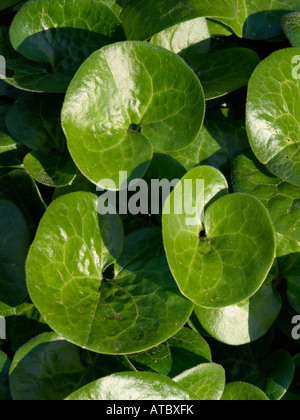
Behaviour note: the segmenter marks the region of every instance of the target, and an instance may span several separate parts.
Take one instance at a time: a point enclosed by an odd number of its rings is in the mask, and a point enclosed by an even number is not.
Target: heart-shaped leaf
[[[300,12],[295,12],[284,16],[282,21],[283,27],[284,30],[286,35],[293,47],[295,47],[300,48]]]
[[[246,301],[236,305],[226,307],[222,309],[209,309],[198,307],[195,308],[195,312],[200,322],[208,333],[218,340],[226,344],[233,345],[242,345],[257,340],[266,334],[275,322],[279,314],[282,307],[282,302],[280,296],[276,291],[272,285],[264,285],[256,294]]]
[[[196,396],[186,390],[167,377],[153,373],[139,372],[128,372],[115,374],[101,379],[86,386],[69,396],[67,400],[78,400],[82,401],[91,400],[163,400],[196,400]]]
[[[250,143],[253,150],[259,161],[266,165],[269,171],[281,179],[300,186],[300,108],[298,104],[299,99],[300,79],[297,75],[297,69],[295,57],[299,56],[299,49],[290,48],[277,51],[262,62],[255,71],[249,83],[247,107],[247,125]]]
[[[94,380],[112,373],[128,370],[128,366],[125,363],[125,358],[114,356],[98,355],[81,349],[66,341],[54,333],[46,333],[37,337],[19,349],[14,358],[10,371],[10,389],[14,400],[25,400],[29,401],[48,400],[63,400],[71,393]]]
[[[38,63],[45,63],[40,68],[40,77],[37,81],[37,73],[35,79],[25,76],[23,68],[23,78],[17,72],[14,77],[18,86],[27,90],[51,92],[65,92],[72,78],[79,67],[88,57],[91,53],[108,44],[126,39],[119,19],[111,9],[98,0],[31,0],[24,5],[14,19],[10,29],[11,42],[15,50],[28,59]],[[33,68],[34,64],[28,64]]]
[[[205,54],[197,54],[187,58],[187,62],[193,69],[200,80],[204,90],[206,100],[214,99],[225,95],[247,85],[250,78],[253,72],[259,63],[259,58],[254,51],[246,48],[231,48],[227,49]]]
[[[1,350],[0,353],[0,401],[6,401],[11,399],[10,395],[9,386],[9,379],[8,381],[9,375],[10,361],[6,354],[4,354]]]
[[[69,150],[77,166],[88,179],[106,189],[121,189],[120,171],[127,171],[129,180],[140,177],[145,173],[152,158],[153,151],[166,151],[179,149],[193,142],[202,125],[205,107],[202,88],[197,78],[180,57],[160,47],[142,42],[125,42],[106,47],[92,55],[81,67],[72,81],[67,94],[62,113],[62,123],[67,137]],[[107,185],[107,178],[115,182],[116,188]]]
[[[176,187],[167,201],[165,209],[171,209],[170,214],[164,214],[163,221],[164,242],[169,265],[182,293],[197,305],[208,308],[220,308],[239,303],[249,298],[261,287],[273,263],[275,252],[275,236],[269,214],[258,200],[250,196],[242,194],[228,195],[219,199],[211,204],[212,200],[228,193],[226,180],[220,172],[213,168],[207,167],[199,167],[189,172]],[[197,220],[203,209],[203,203],[200,197],[196,196],[196,182],[200,179],[204,180],[204,201],[206,208],[203,222]],[[193,203],[194,209],[183,209],[182,201]]]
[[[254,386],[247,383],[238,382],[234,382],[226,385],[224,393],[221,400],[226,401],[267,401],[268,399],[266,395],[258,388]]]
[[[30,244],[30,235],[26,221],[19,209],[11,202],[7,200],[0,200],[0,286],[0,301],[12,306],[20,304],[27,295],[27,291],[25,281],[25,262]]]
[[[199,364],[211,361],[211,354],[210,349],[206,341],[197,333],[187,328],[183,328],[176,334],[164,343],[145,352],[129,355],[129,358],[132,364],[139,370],[154,371],[172,378],[189,369]]]
[[[265,166],[260,163],[250,151],[238,156],[233,167],[233,182],[235,191],[249,194],[259,199],[269,211],[277,237],[277,255],[279,256],[300,250],[300,225],[298,225],[300,217],[300,187],[283,181],[270,173]]]
[[[197,396],[199,400],[220,400],[223,394],[225,387],[225,370],[219,365],[212,363],[202,364],[182,373],[173,380],[184,388],[191,392]]]
[[[201,17],[225,17],[232,18],[236,15],[237,5],[237,0],[214,0],[214,2],[207,0],[200,1],[190,0],[184,0],[176,3],[172,0],[130,0],[124,8],[121,14],[121,20],[124,26],[128,39],[145,40],[167,28],[171,27],[178,23]]]
[[[283,2],[280,0],[262,0],[258,1],[242,0],[238,0],[238,8],[236,16],[232,19],[222,18],[222,22],[232,28],[236,34],[240,37],[256,40],[261,40],[273,38],[281,34],[282,32],[281,22],[282,16],[290,11],[298,10],[299,6],[298,0],[290,0],[287,2]]]
[[[68,340],[87,349],[101,353],[116,354],[131,353],[148,349],[164,341],[176,333],[185,324],[192,310],[192,304],[181,296],[168,269],[161,241],[160,229],[148,229],[135,232],[127,237],[122,255],[119,259],[123,246],[123,230],[121,222],[117,215],[100,216],[97,212],[97,196],[89,193],[73,193],[56,200],[48,209],[40,224],[37,235],[27,259],[27,281],[30,294],[35,304],[52,328]],[[118,259],[111,279],[106,277],[105,270]]]

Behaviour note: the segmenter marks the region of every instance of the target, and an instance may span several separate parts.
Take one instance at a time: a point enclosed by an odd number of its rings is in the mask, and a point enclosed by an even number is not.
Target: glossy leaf
[[[295,47],[300,48],[300,12],[295,12],[284,16],[282,22],[284,31],[292,46]]]
[[[209,100],[223,96],[247,85],[250,78],[253,72],[259,63],[259,58],[255,52],[249,49],[243,48],[231,48],[206,54],[200,54],[187,59],[187,63],[191,66],[200,80],[203,87],[206,99]]]
[[[138,372],[122,373],[109,376],[99,380],[84,387],[67,398],[69,400],[78,400],[82,401],[91,400],[163,400],[192,400],[196,399],[194,395],[190,393],[170,379],[166,377],[154,373]]]
[[[195,312],[205,330],[215,338],[223,343],[231,345],[243,345],[254,341],[260,338],[266,334],[275,322],[279,314],[282,307],[281,297],[271,285],[264,285],[256,294],[246,301],[235,305],[226,307],[222,309],[208,309],[199,307],[195,307]]]
[[[88,179],[106,189],[120,189],[124,183],[119,180],[119,171],[127,171],[129,180],[140,177],[146,172],[153,155],[153,150],[158,151],[176,150],[192,143],[202,125],[205,107],[202,87],[194,74],[179,56],[160,47],[140,42],[125,42],[106,47],[95,53],[83,64],[73,80],[67,93],[62,114],[62,123],[67,137],[69,150],[77,166]],[[117,184],[114,188],[106,184],[108,178]]]
[[[299,56],[299,49],[290,48],[275,52],[261,63],[254,72],[249,84],[247,107],[247,124],[250,143],[253,150],[260,162],[266,165],[269,171],[281,179],[299,186],[300,182],[300,153],[299,144],[300,140],[299,127],[300,116],[299,97],[300,79],[297,75],[295,56]]]
[[[126,239],[123,255],[119,259],[123,246],[123,229],[118,215],[100,216],[97,212],[97,196],[89,193],[73,193],[56,200],[48,209],[40,224],[37,235],[27,260],[27,281],[31,298],[50,326],[69,341],[88,349],[100,353],[117,354],[132,353],[150,348],[166,340],[180,329],[189,317],[193,306],[180,295],[168,269],[162,248],[160,230],[153,229],[135,232]],[[115,267],[112,280],[106,279],[102,273],[118,259],[118,263]]]
[[[62,400],[70,394],[85,385],[103,376],[129,369],[122,357],[99,355],[88,352],[77,347],[61,338],[54,333],[47,333],[37,337],[19,349],[14,358],[10,371],[10,389],[14,400],[36,401],[41,400]]]
[[[264,401],[268,400],[267,396],[258,388],[252,385],[246,383],[237,382],[231,383],[226,385],[224,393],[222,397],[222,401]]]
[[[235,16],[237,8],[237,0],[215,0],[213,3],[208,0],[202,1],[186,0],[175,3],[171,0],[150,0],[146,1],[140,0],[130,0],[126,5],[121,14],[121,18],[128,39],[145,40],[167,28],[179,23],[199,17],[218,17],[225,16],[230,18]]]
[[[300,314],[300,253],[293,253],[295,254],[290,254],[279,259],[278,262],[281,271],[281,275],[287,280],[287,297],[289,302],[291,306],[296,312]]]
[[[281,180],[270,173],[264,165],[260,164],[250,151],[237,157],[233,169],[233,182],[235,191],[249,194],[257,198],[262,202],[269,212],[277,235],[277,255],[281,256],[296,249],[300,249],[300,227],[298,224],[300,217],[300,187],[291,184]],[[289,249],[286,250],[286,241],[289,242]],[[282,241],[282,236],[287,240]]]
[[[6,200],[0,200],[0,286],[0,301],[13,306],[19,304],[26,297],[27,293],[25,281],[25,261],[28,251],[30,243],[30,236],[26,221],[19,209],[11,202]]]
[[[236,34],[240,37],[256,40],[261,40],[273,38],[281,34],[282,33],[281,22],[282,16],[290,11],[298,10],[299,4],[297,0],[290,0],[287,2],[283,2],[280,0],[262,0],[258,1],[244,0],[238,0],[238,8],[236,16],[232,19],[221,19],[224,23],[232,28]]]
[[[259,201],[247,195],[241,194],[228,195],[219,199],[211,204],[212,201],[227,193],[227,184],[222,174],[215,169],[207,167],[200,167],[189,172],[176,187],[166,204],[166,208],[170,204],[171,214],[165,214],[163,218],[163,226],[164,242],[169,265],[182,293],[197,305],[208,308],[220,308],[239,303],[251,297],[262,285],[273,263],[275,252],[275,236],[269,215],[265,209]],[[187,224],[191,216],[186,213],[184,208],[183,214],[176,214],[183,199],[195,194],[193,204],[199,207],[202,203],[196,203],[196,179],[204,179],[204,197],[206,208],[203,224],[199,221],[191,226]],[[194,192],[185,181],[189,179],[194,180]],[[197,215],[195,206],[193,216]],[[198,208],[199,214],[202,208]]]
[[[193,367],[199,364],[211,361],[211,354],[210,349],[206,341],[198,334],[188,328],[184,328],[164,343],[145,352],[130,355],[129,358],[132,363],[138,370],[149,371],[154,371],[172,378]]]
[[[153,36],[151,40],[152,43],[180,55],[185,59],[187,57],[196,53],[205,53],[209,51],[210,45],[210,34],[208,28],[207,22],[205,18],[197,18],[189,21],[177,24]]]
[[[196,394],[199,400],[220,400],[223,394],[225,387],[225,372],[223,368],[219,365],[212,363],[207,364],[202,364],[182,373],[182,374],[173,379],[174,381],[184,388],[193,393]]]
[[[6,116],[8,111],[9,111],[10,107],[6,105],[0,105],[0,153],[9,152],[7,151],[15,150],[17,146],[17,141],[10,134],[7,129],[7,127],[5,121]]]
[[[65,92],[72,78],[79,67],[88,57],[91,53],[108,44],[123,40],[124,34],[120,21],[110,8],[98,0],[31,0],[24,5],[14,19],[10,29],[11,42],[15,50],[26,58],[37,63],[34,71],[34,63],[28,63],[29,69],[23,68],[20,75],[17,71],[14,77],[17,85],[27,90],[50,92]],[[36,78],[32,75],[36,71]],[[39,73],[39,81],[37,78]]]

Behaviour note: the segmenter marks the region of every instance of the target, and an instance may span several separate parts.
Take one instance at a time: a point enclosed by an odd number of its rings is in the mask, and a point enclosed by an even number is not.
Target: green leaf
[[[270,173],[265,166],[260,163],[254,156],[251,151],[247,152],[237,157],[233,167],[233,185],[235,191],[249,194],[260,200],[269,211],[277,237],[277,255],[281,256],[287,253],[293,252],[295,248],[300,250],[300,226],[297,225],[300,218],[300,187],[283,181]],[[282,236],[291,244],[287,252],[286,248],[286,241],[282,242]]]
[[[295,373],[292,384],[291,383],[290,391],[294,393],[299,397],[300,393],[300,353],[293,358],[293,359],[295,367]]]
[[[202,364],[182,373],[173,380],[184,388],[193,393],[197,396],[199,400],[220,400],[223,394],[225,387],[225,370],[219,365],[212,363]]]
[[[63,187],[69,185],[74,179],[78,170],[68,152],[61,154],[46,152],[38,152],[32,152],[27,155],[24,160],[24,167],[34,179],[40,183],[50,187]]]
[[[210,34],[208,28],[206,18],[197,18],[195,19],[177,24],[153,36],[151,42],[168,50],[181,55],[185,60],[187,56],[197,53],[205,53],[209,51],[210,45]]]
[[[161,242],[161,233],[159,229],[147,229],[135,232],[127,237],[123,254],[119,259],[123,246],[123,229],[118,215],[100,216],[97,212],[97,196],[89,193],[73,193],[56,200],[48,209],[40,224],[36,237],[27,260],[27,282],[31,298],[49,325],[66,339],[80,346],[99,353],[116,354],[132,353],[148,349],[164,341],[180,330],[191,314],[193,305],[181,296],[169,271]],[[105,270],[117,260],[112,278],[106,278]]]
[[[213,3],[208,0],[204,0],[200,2],[196,0],[184,0],[176,3],[172,0],[130,0],[124,8],[121,14],[121,20],[124,26],[128,39],[145,40],[167,28],[179,23],[200,17],[226,17],[230,18],[236,16],[237,4],[237,0],[214,0]]]
[[[276,320],[282,307],[282,302],[279,293],[277,293],[273,286],[266,284],[253,296],[246,301],[236,305],[226,307],[222,309],[208,309],[199,307],[195,307],[195,312],[205,330],[215,338],[223,343],[231,345],[243,345],[254,341],[265,335],[270,329]]]
[[[1,0],[0,10],[3,10],[16,4],[20,2],[22,0]]]
[[[236,34],[240,37],[256,40],[261,40],[273,38],[281,34],[282,33],[281,22],[282,16],[290,11],[298,10],[299,6],[298,0],[290,0],[287,2],[283,2],[280,0],[262,0],[258,1],[244,0],[238,0],[238,8],[236,16],[232,19],[224,18],[222,16],[222,22],[232,28]]]
[[[235,154],[240,151],[247,149],[249,145],[244,121],[234,119],[228,115],[223,113],[219,110],[208,110],[206,116],[203,127],[192,144],[181,150],[169,152],[171,156],[177,160],[189,171],[198,164],[212,166],[220,170],[224,173],[230,173],[232,160]]]
[[[128,356],[130,361],[138,370],[149,371],[154,371],[172,378],[189,369],[199,364],[212,361],[210,349],[206,341],[197,333],[187,328],[183,328],[176,334],[164,343],[147,351],[131,355]]]
[[[247,125],[250,143],[253,150],[260,162],[266,165],[269,171],[281,179],[296,185],[300,186],[300,109],[298,105],[300,84],[300,79],[297,75],[295,57],[299,55],[299,49],[290,48],[277,51],[262,62],[255,71],[249,83],[247,106]]]
[[[231,48],[227,49],[205,54],[196,54],[187,59],[187,62],[192,68],[200,80],[204,90],[206,100],[209,100],[221,97],[238,89],[247,85],[252,74],[260,61],[256,53],[250,49],[244,48]]]
[[[267,396],[258,388],[252,385],[246,383],[238,382],[234,382],[226,385],[224,393],[221,400],[226,401],[264,401],[268,400]]]
[[[292,46],[295,47],[300,48],[300,12],[295,12],[284,16],[282,20],[282,23],[284,31]]]
[[[106,189],[120,189],[123,183],[119,179],[121,171],[128,172],[128,181],[143,176],[149,165],[154,151],[166,151],[179,149],[192,143],[202,125],[205,107],[203,92],[198,79],[179,56],[160,47],[148,43],[138,42],[127,42],[108,46],[95,53],[83,64],[73,80],[68,90],[62,113],[62,123],[67,137],[69,150],[77,166],[88,179]],[[115,182],[116,188],[107,185],[107,178]]]
[[[252,296],[262,285],[273,263],[275,252],[275,236],[269,215],[261,203],[254,198],[243,194],[236,194],[219,197],[227,193],[227,182],[221,173],[215,169],[208,167],[199,167],[189,172],[176,187],[167,201],[165,209],[171,208],[171,214],[164,214],[163,223],[164,243],[169,264],[173,275],[182,293],[197,305],[208,308],[221,308],[242,302]],[[204,179],[204,199],[206,207],[203,225],[200,220],[192,226],[188,225],[190,217],[196,215],[196,207],[189,216],[184,208],[181,214],[177,214],[183,200],[192,199],[200,214],[202,210],[200,197],[195,197],[197,179]],[[193,189],[189,183],[184,184],[188,180],[193,180]],[[220,198],[211,204],[212,199]]]
[[[25,74],[23,68],[22,75],[17,72],[14,76],[17,85],[26,90],[53,92],[65,92],[72,78],[79,67],[88,57],[91,53],[108,44],[126,39],[119,19],[111,9],[98,0],[41,0],[31,0],[24,5],[14,19],[10,29],[11,42],[15,50],[26,58],[35,62],[45,64],[36,66],[37,71],[36,76],[38,75],[38,66],[40,66],[40,81]],[[29,63],[29,75],[31,66],[33,70],[34,63]]]
[[[10,361],[6,354],[0,351],[0,401],[5,401],[10,400],[9,381],[9,376]]]
[[[25,279],[25,261],[30,244],[30,235],[25,218],[20,211],[12,202],[5,200],[0,200],[0,287],[0,301],[12,306],[16,306],[23,301],[27,294]]]
[[[287,297],[290,305],[296,312],[300,314],[300,253],[290,254],[285,256],[278,259],[278,263],[281,271],[282,276],[287,280]]]
[[[191,393],[190,393],[170,379],[164,376],[153,373],[139,372],[128,372],[115,374],[99,380],[86,386],[69,396],[67,400],[78,400],[82,401],[89,400],[161,400],[194,400],[197,398]]]
[[[14,400],[32,401],[51,400],[63,400],[71,393],[91,382],[101,377],[116,372],[128,370],[128,367],[122,357],[114,356],[97,355],[81,349],[66,341],[54,333],[46,333],[35,338],[18,350],[13,360],[10,371],[10,389]]]

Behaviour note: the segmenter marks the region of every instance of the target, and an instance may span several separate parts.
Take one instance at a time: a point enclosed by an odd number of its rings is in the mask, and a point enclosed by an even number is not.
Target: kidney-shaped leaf
[[[48,400],[62,400],[77,389],[101,377],[116,372],[128,370],[128,366],[126,366],[121,356],[113,356],[99,355],[83,350],[68,342],[54,333],[45,333],[35,338],[18,350],[14,358],[10,371],[10,389],[14,400],[25,400],[29,401]]]
[[[31,0],[24,5],[14,19],[10,29],[11,42],[15,50],[28,59],[46,64],[43,72],[41,68],[39,80],[21,79],[17,76],[16,81],[20,87],[29,90],[49,92],[65,92],[70,81],[78,68],[88,57],[92,53],[105,45],[126,39],[119,19],[110,8],[98,0]]]
[[[278,256],[295,251],[295,249],[300,249],[300,186],[296,186],[281,180],[269,172],[266,167],[259,162],[252,153],[249,151],[237,157],[233,167],[233,182],[235,191],[252,195],[261,201],[267,209],[269,211],[277,237],[277,254]]]
[[[128,39],[145,40],[167,28],[179,23],[199,17],[225,17],[232,18],[236,15],[237,5],[237,0],[215,0],[212,2],[209,0],[185,0],[178,2],[171,0],[130,0],[124,8],[121,14],[121,18]]]
[[[164,242],[169,265],[182,293],[197,305],[208,308],[220,308],[239,303],[249,298],[261,287],[273,263],[275,252],[275,237],[270,218],[266,210],[258,200],[247,195],[239,194],[228,195],[219,199],[211,204],[211,200],[227,193],[227,184],[222,174],[215,169],[207,167],[199,167],[189,172],[176,187],[167,201],[163,221]],[[196,220],[191,225],[191,211],[181,204],[184,198],[186,205],[190,208],[188,197],[194,196],[194,215],[202,213],[200,208],[196,209],[202,203],[195,204],[199,197],[195,197],[197,179],[204,179],[204,200],[206,205],[204,221]],[[193,180],[193,189],[191,184],[188,180]],[[165,212],[170,208],[171,212]]]
[[[236,34],[240,37],[256,40],[261,40],[273,38],[281,34],[282,32],[281,22],[282,16],[290,11],[299,10],[299,4],[298,0],[291,0],[287,1],[277,0],[261,0],[257,1],[245,0],[238,0],[238,10],[236,16],[232,19],[221,19],[224,23],[233,29]]]
[[[193,400],[197,399],[193,393],[189,392],[179,385],[170,379],[159,374],[142,372],[124,372],[105,377],[82,388],[68,397],[67,400],[78,400],[82,401],[89,400]]]
[[[205,330],[218,340],[226,344],[233,345],[242,345],[256,340],[265,335],[275,322],[280,312],[282,305],[280,296],[271,285],[264,285],[256,294],[246,301],[236,305],[230,306],[220,309],[209,309],[198,307],[195,308],[195,312]]]
[[[160,230],[155,228],[135,232],[127,237],[123,253],[120,257],[123,245],[123,234],[121,222],[117,215],[100,216],[97,212],[97,196],[89,193],[73,193],[56,200],[48,209],[41,222],[27,261],[27,281],[31,297],[49,325],[68,340],[80,346],[99,353],[118,354],[131,353],[148,349],[164,341],[177,332],[188,319],[192,310],[192,305],[181,296],[168,268],[162,247]],[[104,271],[118,259],[118,263],[115,267],[112,280]]]
[[[202,364],[182,373],[178,376],[174,378],[174,381],[184,388],[193,393],[196,394],[199,400],[220,400],[224,391],[225,387],[225,371],[222,366],[212,363]]]
[[[300,12],[295,12],[284,16],[282,21],[283,27],[284,30],[286,35],[293,47],[295,47],[300,48]]]
[[[262,62],[253,73],[249,83],[247,107],[247,125],[250,143],[253,150],[259,161],[266,165],[270,171],[281,179],[300,186],[300,114],[299,99],[300,81],[298,59],[300,62],[300,53],[298,49],[291,48],[277,51]]]
[[[152,158],[153,151],[165,151],[179,149],[193,142],[202,124],[205,106],[203,91],[199,81],[190,68],[175,54],[155,45],[135,41],[120,43],[106,47],[92,55],[81,67],[72,81],[67,94],[62,113],[62,123],[67,137],[69,150],[77,166],[88,179],[104,188],[118,189],[123,185],[119,180],[119,171],[126,171],[130,179],[143,176]],[[107,185],[108,178],[115,182],[116,188]]]

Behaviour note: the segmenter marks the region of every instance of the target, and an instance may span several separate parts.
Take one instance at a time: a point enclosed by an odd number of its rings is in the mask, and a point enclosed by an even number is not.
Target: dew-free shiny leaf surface
[[[27,293],[25,281],[25,262],[30,243],[30,233],[25,219],[21,212],[11,201],[5,200],[0,200],[0,301],[12,306],[18,305],[26,297]]]
[[[118,371],[129,370],[122,357],[116,357],[101,355],[85,351],[66,341],[54,333],[46,333],[37,337],[19,349],[14,358],[10,371],[10,389],[14,400],[36,401],[43,400],[63,400],[71,393],[85,385],[101,377]]]
[[[199,400],[213,401],[214,400],[220,400],[224,391],[225,387],[225,371],[222,366],[212,363],[208,363],[199,365],[191,369],[186,371],[174,378],[174,381],[184,388],[193,393],[196,394]]]
[[[122,256],[120,257],[123,247],[123,228],[118,215],[100,216],[97,212],[97,196],[89,193],[73,193],[56,200],[48,209],[40,224],[37,235],[27,259],[27,279],[30,295],[39,310],[53,329],[70,341],[87,349],[101,353],[116,354],[131,353],[148,349],[164,341],[180,330],[190,316],[193,307],[191,303],[181,296],[168,268],[161,242],[161,233],[159,229],[148,229],[135,232],[126,239]],[[114,270],[113,279],[103,277],[106,268],[118,260]]]
[[[164,343],[145,352],[130,355],[129,358],[133,365],[139,370],[154,371],[172,378],[189,369],[199,364],[211,361],[211,352],[208,344],[199,334],[187,328],[183,328],[176,334]]]
[[[268,399],[266,395],[258,388],[252,385],[245,383],[239,382],[235,382],[226,385],[224,393],[221,400],[226,401],[267,401]]]
[[[194,400],[196,397],[167,377],[153,373],[139,372],[127,372],[112,375],[99,380],[84,387],[71,395],[66,399],[70,400],[136,400]]]
[[[281,20],[282,16],[290,11],[299,10],[299,5],[298,0],[290,0],[286,1],[278,0],[261,0],[257,1],[245,0],[238,0],[238,8],[236,16],[232,19],[221,19],[224,23],[233,29],[236,34],[240,37],[256,40],[261,40],[273,38],[281,34],[282,33]]]
[[[262,62],[253,73],[249,83],[247,105],[247,125],[250,143],[253,150],[260,162],[266,165],[269,171],[281,179],[299,186],[300,182],[300,110],[299,101],[300,79],[297,75],[297,62],[294,62],[295,57],[299,55],[299,50],[295,48],[290,48],[277,51]]]
[[[31,0],[24,5],[16,16],[10,28],[10,38],[14,49],[28,59],[40,63],[46,63],[45,72],[49,86],[42,82],[41,86],[37,80],[33,90],[42,90],[46,92],[64,92],[79,66],[86,60],[91,53],[108,44],[126,39],[119,19],[109,7],[97,0]],[[28,81],[23,82],[18,76],[15,80],[26,89],[28,85]]]
[[[118,190],[120,186],[119,171],[127,171],[129,180],[140,177],[146,172],[154,151],[165,151],[179,149],[193,142],[202,124],[205,106],[202,88],[196,76],[180,57],[175,54],[155,45],[135,41],[120,43],[105,47],[91,56],[79,69],[68,90],[62,113],[62,123],[68,142],[70,152],[76,164],[83,174],[94,183],[107,188],[106,178],[114,181]]]
[[[236,15],[237,5],[237,0],[214,0],[214,2],[207,0],[202,1],[194,0],[186,0],[174,3],[174,0],[150,0],[146,1],[140,0],[130,0],[124,8],[121,14],[121,20],[124,26],[128,39],[145,40],[167,28],[179,23],[199,17],[226,17],[231,18]]]
[[[300,187],[291,184],[278,178],[270,173],[265,166],[260,163],[250,151],[238,156],[233,167],[233,183],[235,191],[245,193],[252,195],[261,201],[268,210],[272,220],[274,228],[277,234],[277,253],[279,256],[289,252],[286,251],[286,245],[282,246],[282,237],[286,238],[290,243],[290,253],[297,248],[300,250],[300,227],[299,223],[300,217]]]
[[[246,48],[230,48],[223,51],[219,51],[205,54],[199,54],[187,59],[187,63],[191,66],[200,80],[204,90],[206,100],[214,99],[223,96],[240,88],[248,84],[248,82],[253,72],[259,63],[259,58],[254,51]]]
[[[282,302],[280,296],[273,287],[272,285],[264,285],[256,294],[246,301],[235,305],[226,307],[222,309],[208,309],[195,306],[194,310],[202,325],[206,331],[219,341],[229,345],[242,345],[257,340],[267,333],[276,320],[282,307]]]
[[[227,184],[222,174],[215,169],[207,167],[199,167],[189,172],[175,189],[168,200],[166,206],[170,204],[171,214],[165,214],[163,218],[163,226],[164,242],[169,265],[182,293],[197,305],[208,308],[220,308],[239,303],[249,298],[261,287],[273,263],[275,252],[275,236],[269,215],[261,203],[256,199],[244,194],[227,195],[210,204],[211,200],[219,197],[227,193]],[[189,217],[185,210],[180,214],[176,214],[182,199],[196,193],[196,179],[204,179],[206,207],[203,224],[199,221],[192,226],[187,225]],[[194,180],[194,191],[191,191],[190,184],[184,185],[187,179]]]
[[[294,47],[300,48],[300,12],[295,12],[284,16],[282,20],[283,30],[284,28],[285,33],[291,44]]]

